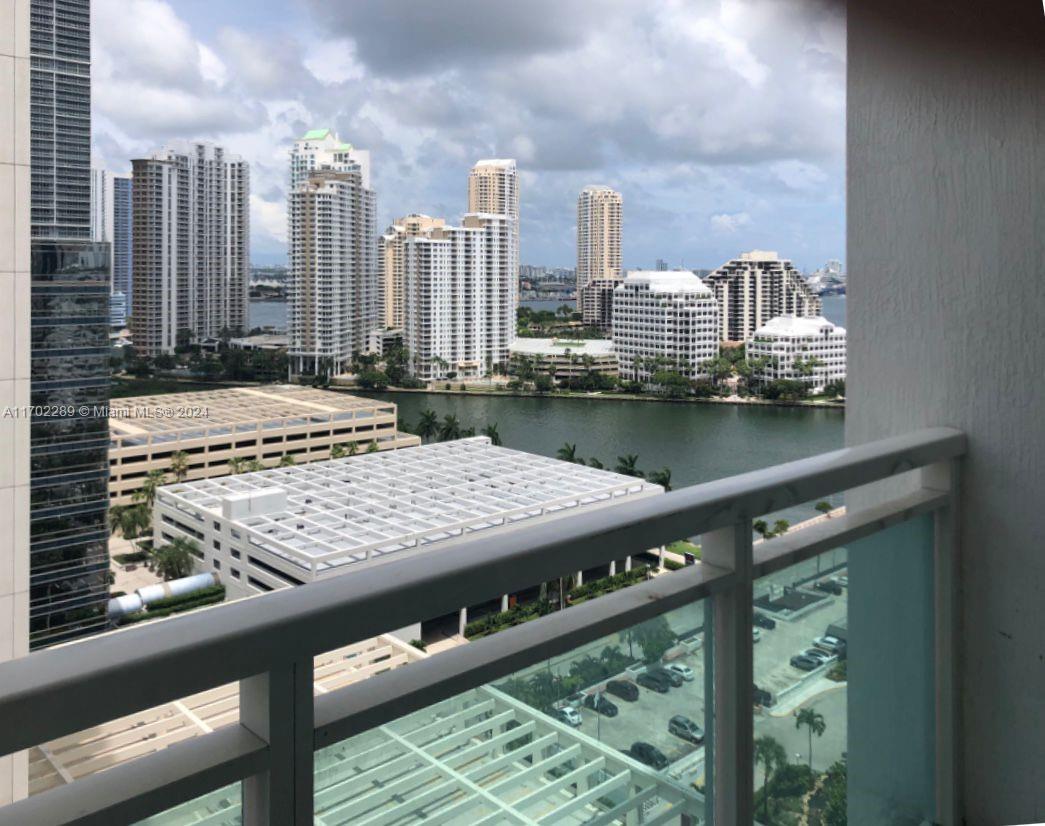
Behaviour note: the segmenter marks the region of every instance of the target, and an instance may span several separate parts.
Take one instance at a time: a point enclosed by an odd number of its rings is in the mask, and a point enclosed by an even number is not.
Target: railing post
[[[244,780],[242,791],[244,826],[302,826],[313,823],[313,737],[314,727],[313,664],[311,658],[278,666],[271,671],[240,681],[240,724],[269,744],[269,771]]]
[[[959,495],[959,459],[924,467],[921,472],[922,487],[949,493],[948,506],[936,511],[934,517],[934,614],[936,706],[936,822],[949,825],[961,823],[963,817],[958,779],[960,775],[960,724],[958,688],[959,680],[957,641],[960,637],[960,568],[958,515]]]
[[[712,707],[713,764],[710,773],[714,787],[710,797],[710,821],[717,826],[751,823],[753,819],[753,730],[752,707],[753,661],[752,626],[752,532],[750,519],[745,517],[731,526],[707,533],[702,538],[702,562],[734,571],[735,581],[732,587],[713,596],[713,676],[714,691]]]

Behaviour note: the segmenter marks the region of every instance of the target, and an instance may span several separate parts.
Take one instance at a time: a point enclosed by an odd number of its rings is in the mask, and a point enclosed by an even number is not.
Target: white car
[[[670,671],[678,675],[686,682],[692,682],[695,678],[695,674],[692,668],[683,664],[677,663],[666,665],[666,670]]]
[[[752,628],[752,642],[755,643],[759,642],[761,638],[761,632],[759,628]]]
[[[845,650],[846,644],[844,640],[830,635],[826,635],[813,640],[814,646],[827,652],[833,655],[839,655]]]
[[[559,720],[564,723],[573,727],[580,727],[582,723],[582,718],[580,713],[574,708],[570,706],[566,706],[557,710],[556,715]]]

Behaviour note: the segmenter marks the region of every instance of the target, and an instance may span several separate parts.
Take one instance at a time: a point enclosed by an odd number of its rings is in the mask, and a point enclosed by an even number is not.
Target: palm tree
[[[784,534],[790,529],[790,524],[787,520],[779,519],[774,522],[773,531],[773,536],[779,536]]]
[[[768,540],[773,535],[769,528],[768,523],[764,520],[755,520],[752,526],[754,531],[760,535],[764,540]]]
[[[826,516],[828,516],[833,509],[830,503],[826,501],[821,501],[816,503],[815,508],[817,511]]]
[[[280,460],[278,464],[279,467],[290,467],[295,465],[296,463],[294,456],[288,453],[283,455]]]
[[[770,778],[775,769],[786,764],[787,756],[783,746],[775,739],[769,736],[757,737],[754,743],[754,756],[756,767],[760,762],[765,768],[763,791],[763,823],[769,823]]]
[[[165,473],[157,469],[148,472],[142,483],[141,487],[133,493],[132,500],[145,505],[147,510],[151,511],[155,502],[156,490],[165,483]]]
[[[442,422],[439,427],[438,436],[439,441],[449,441],[461,438],[461,428],[457,417],[451,414],[446,414]]]
[[[624,456],[618,456],[617,464],[615,468],[615,472],[625,475],[641,478],[645,475],[636,467],[639,456],[632,454],[628,454]]]
[[[189,459],[187,454],[183,451],[177,451],[172,454],[170,464],[170,471],[177,482],[182,482],[186,479],[189,468]]]
[[[821,714],[811,707],[799,709],[795,714],[796,720],[796,729],[806,726],[808,730],[809,744],[809,768],[812,769],[812,739],[814,734],[818,737],[822,736],[826,729],[826,722],[822,714]]]
[[[111,533],[115,534],[121,529],[123,513],[125,508],[121,506],[111,506],[108,512],[108,519]]]
[[[502,440],[499,434],[496,423],[492,423],[486,425],[482,430],[482,435],[483,435],[490,439],[492,445],[498,446],[502,444]]]
[[[265,469],[264,465],[259,459],[255,458],[246,462],[245,469],[248,472],[257,472]]]
[[[556,456],[560,460],[573,463],[577,463],[576,444],[568,442],[558,449]]]
[[[416,433],[424,440],[430,439],[438,433],[439,429],[439,423],[437,415],[434,411],[430,409],[422,410]]]
[[[659,471],[654,471],[648,474],[648,479],[651,483],[661,485],[666,492],[672,490],[671,483],[671,478],[672,474],[670,469],[666,467]]]
[[[603,463],[598,459],[593,457],[587,460],[588,466],[598,469],[604,469],[605,467]]]
[[[165,581],[181,578],[191,574],[193,566],[192,561],[194,553],[198,553],[198,547],[195,541],[181,537],[177,537],[168,544],[153,551],[153,566],[155,571],[163,577]]]
[[[228,467],[230,474],[237,475],[246,472],[248,460],[244,457],[233,457],[228,462]]]
[[[132,507],[122,508],[120,516],[120,531],[124,538],[128,539],[136,551],[141,550],[136,540],[143,538],[142,534],[151,528],[151,513],[143,504]]]
[[[339,444],[336,444],[332,446],[330,453],[330,458],[335,459],[339,459],[344,457],[345,453],[345,449],[343,445]]]
[[[375,453],[379,451],[378,441],[372,440],[369,444],[366,451],[368,453]]]

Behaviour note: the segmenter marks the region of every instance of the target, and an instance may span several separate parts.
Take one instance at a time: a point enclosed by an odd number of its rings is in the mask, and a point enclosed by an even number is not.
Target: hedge
[[[124,617],[122,621],[125,624],[132,624],[152,619],[157,619],[207,605],[219,603],[225,598],[225,586],[213,586],[206,589],[179,597],[169,598],[152,603],[147,609]]]
[[[148,561],[148,554],[142,550],[137,552],[122,554],[115,554],[112,558],[119,564],[125,564],[142,563]]]

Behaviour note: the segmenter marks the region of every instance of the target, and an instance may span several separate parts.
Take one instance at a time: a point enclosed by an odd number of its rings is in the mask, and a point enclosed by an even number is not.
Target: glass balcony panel
[[[761,825],[807,823],[816,826],[842,824],[915,823],[932,822],[934,746],[933,547],[932,516],[923,516],[755,580],[753,604],[755,817]]]
[[[242,826],[242,784],[237,782],[199,797],[137,822],[134,826],[203,826]]]
[[[516,823],[583,824],[588,823],[697,822],[703,819],[704,655],[702,602],[669,613],[446,700],[316,753],[315,821],[329,826],[378,822],[441,824]]]

